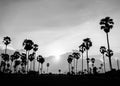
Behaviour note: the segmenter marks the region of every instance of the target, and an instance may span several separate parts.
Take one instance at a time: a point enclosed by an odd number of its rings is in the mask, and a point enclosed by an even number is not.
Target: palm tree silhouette
[[[94,67],[95,59],[96,58],[91,58],[92,66],[93,67]]]
[[[30,70],[32,70],[32,61],[35,59],[34,56],[35,53],[34,52],[28,56],[28,58],[30,62]]]
[[[7,54],[2,53],[1,56],[4,62],[4,63],[3,67],[4,65],[3,72],[7,70],[8,69],[7,65],[9,61],[9,55]]]
[[[46,64],[47,68],[47,74],[49,69],[50,63],[48,63]]]
[[[38,45],[36,44],[33,45],[33,50],[35,54],[34,55],[35,60],[34,58],[33,62],[33,69],[35,72],[35,65],[36,55],[36,51],[38,51]]]
[[[100,49],[100,51],[103,56],[103,60],[104,68],[104,72],[106,72],[105,63],[105,58],[104,57],[106,50],[105,46],[101,46]]]
[[[101,62],[100,67],[102,70],[103,73],[103,64]]]
[[[26,72],[25,69],[26,71],[27,59],[26,55],[27,54],[23,53],[21,55],[21,61],[22,71],[23,73]]]
[[[5,50],[5,55],[7,52],[7,47],[11,42],[11,38],[7,36],[3,38],[3,43],[4,43],[6,47]]]
[[[102,21],[100,21],[101,29],[102,31],[103,29],[106,34],[107,38],[108,50],[110,50],[110,46],[109,41],[108,34],[113,27],[114,24],[113,19],[110,18],[110,17],[106,17],[100,20]],[[108,54],[109,56],[108,55],[109,59],[110,70],[112,70],[112,65],[111,58],[110,54]],[[107,52],[109,53],[111,52]]]
[[[41,68],[41,73],[42,75],[43,64],[45,61],[45,59],[40,55],[37,56],[37,60],[39,63],[38,70],[40,74],[40,70]],[[41,63],[41,67],[40,69],[40,65]]]
[[[17,67],[20,63],[20,60],[18,60],[20,57],[21,56],[19,52],[17,51],[15,51],[13,55],[14,60],[13,60],[15,64],[14,65],[14,72],[17,72]]]
[[[29,62],[28,58],[30,50],[34,49],[33,48],[34,41],[33,43],[33,41],[29,39],[25,39],[23,42],[23,46],[26,51],[27,64],[27,73],[29,69]]]
[[[59,74],[61,74],[61,69],[58,70]]]
[[[69,73],[71,73],[71,66],[73,65],[71,65],[73,58],[73,56],[71,55],[69,55],[67,60],[69,64]]]
[[[79,50],[82,54],[82,74],[83,72],[83,54],[85,50],[85,46],[83,42],[79,47]]]
[[[76,75],[77,73],[77,68],[78,60],[80,57],[80,53],[76,51],[77,52],[73,52],[73,54],[72,54],[74,58],[75,60],[76,58]]]
[[[87,62],[87,68],[89,74],[89,60],[88,55],[88,51],[92,45],[92,43],[90,39],[91,38],[85,38],[87,39],[83,39],[84,47],[85,45],[87,59],[86,58]]]

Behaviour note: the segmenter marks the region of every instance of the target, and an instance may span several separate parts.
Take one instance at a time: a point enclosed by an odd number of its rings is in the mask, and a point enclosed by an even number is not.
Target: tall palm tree
[[[46,64],[47,68],[47,74],[49,69],[50,63],[48,63]]]
[[[71,55],[69,55],[67,60],[69,64],[69,73],[71,73],[71,66],[73,65],[71,65],[73,58],[73,56]]]
[[[83,72],[83,54],[85,50],[85,46],[83,42],[79,47],[79,50],[82,54],[82,74]]]
[[[89,74],[89,60],[88,55],[88,51],[92,45],[92,43],[90,39],[91,38],[85,38],[87,39],[83,39],[83,42],[85,46],[87,59],[87,68]]]
[[[76,75],[77,73],[77,68],[78,60],[80,57],[80,53],[78,52],[73,52],[73,54],[72,54],[75,59],[76,59]]]
[[[7,52],[7,47],[11,42],[11,38],[7,36],[3,38],[3,43],[4,43],[6,47],[5,50],[5,55]]]
[[[35,63],[36,55],[36,51],[38,51],[38,45],[36,44],[33,45],[33,50],[35,54],[34,55],[35,59],[33,61],[33,69],[35,72]]]
[[[45,63],[45,59],[40,55],[38,55],[37,60],[39,63],[38,70],[42,69],[41,70],[41,74],[42,74],[43,66],[44,61]],[[41,67],[40,69],[40,65],[41,63]],[[40,71],[39,70],[39,72],[40,72]]]
[[[108,34],[113,27],[114,24],[113,19],[110,18],[110,17],[106,17],[100,20],[102,21],[100,21],[101,29],[102,31],[103,29],[106,34],[107,38],[108,50],[110,50],[110,47]],[[112,65],[110,53],[108,57],[109,57],[109,60],[110,70],[112,70]],[[107,52],[109,53],[111,52]]]
[[[34,49],[33,48],[34,42],[33,41],[29,39],[25,39],[23,42],[23,46],[26,51],[27,64],[27,71],[28,73],[29,66],[29,62],[28,58],[30,50]]]
[[[106,72],[105,63],[105,58],[104,57],[106,50],[105,46],[101,46],[100,49],[100,51],[103,56],[103,60],[104,68],[104,72]]]

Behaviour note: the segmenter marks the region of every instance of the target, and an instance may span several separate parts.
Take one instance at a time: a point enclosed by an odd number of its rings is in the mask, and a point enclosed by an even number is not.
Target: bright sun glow
[[[65,51],[63,47],[60,43],[56,42],[52,43],[54,44],[49,45],[48,49],[50,50],[48,50],[49,52],[48,51],[49,55],[55,56],[54,62],[58,63],[59,61],[60,63],[60,55],[64,53],[64,51]]]

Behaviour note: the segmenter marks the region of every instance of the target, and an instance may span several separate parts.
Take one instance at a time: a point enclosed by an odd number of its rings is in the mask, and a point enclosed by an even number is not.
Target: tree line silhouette
[[[2,58],[0,66],[0,71],[4,73],[16,73],[27,74],[32,71],[34,71],[35,73],[36,61],[38,62],[38,74],[43,74],[43,65],[45,61],[45,58],[41,55],[36,56],[36,52],[38,51],[38,45],[33,42],[32,40],[28,39],[26,39],[24,40],[22,45],[24,49],[27,52],[24,52],[20,53],[19,51],[15,51],[12,55],[7,54],[7,48],[8,46],[11,42],[11,38],[7,36],[3,38],[3,42],[5,45],[5,52],[3,53],[1,53],[1,58]],[[85,38],[80,46],[78,46],[79,50],[75,50],[71,53],[73,54],[68,55],[68,58],[66,59],[68,63],[68,70],[69,70],[68,74],[75,75],[82,74],[80,75],[87,74],[96,74],[98,73],[98,69],[95,65],[96,58],[89,58],[89,52],[88,52],[92,46],[92,42],[90,38]],[[106,49],[106,47],[102,45],[99,50],[103,57],[103,63],[101,63],[99,69],[106,73],[106,67],[105,62],[106,64],[105,57],[106,55],[109,59],[109,63],[110,71],[114,70],[113,69],[112,66],[111,57],[113,56],[113,52],[110,48],[109,38],[108,34],[113,27],[114,24],[113,19],[110,18],[110,17],[106,17],[100,20],[101,30],[105,30],[104,31],[106,34],[107,39],[107,43],[108,47]],[[82,62],[81,63],[82,67],[81,68],[81,72],[78,72],[78,61],[81,57]],[[83,54],[86,53],[86,58],[87,68],[88,69],[84,68]],[[49,69],[50,63],[46,63],[47,71],[46,73],[49,73]],[[117,61],[118,71],[119,69],[119,60],[117,60]],[[61,69],[58,70],[59,74],[61,73]],[[92,64],[92,69],[90,66],[90,61]]]

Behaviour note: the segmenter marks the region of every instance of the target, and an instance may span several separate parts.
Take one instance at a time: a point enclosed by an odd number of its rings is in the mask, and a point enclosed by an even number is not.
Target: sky
[[[119,11],[120,5],[120,0],[0,0],[0,42],[1,40],[0,46],[3,46],[2,40],[4,36],[10,36],[12,40],[12,42],[9,46],[10,49],[14,50],[19,49],[23,49],[22,44],[23,40],[27,38],[28,39],[32,39],[35,43],[39,45],[39,51],[36,53],[42,55],[46,57],[53,56],[55,56],[55,60],[56,62],[60,61],[60,55],[61,55],[67,52],[70,52],[75,49],[78,49],[78,47],[82,42],[83,39],[88,37],[91,38],[93,45],[90,50],[88,54],[93,55],[100,54],[99,49],[101,45],[103,45],[107,47],[106,38],[104,31],[100,30],[100,26],[99,23],[101,19],[107,17],[105,16],[110,16],[114,21],[114,26],[112,30],[110,31],[109,36],[111,49],[116,53],[120,52],[120,39],[119,41],[120,33],[120,28],[119,30],[120,24],[120,9]]]

